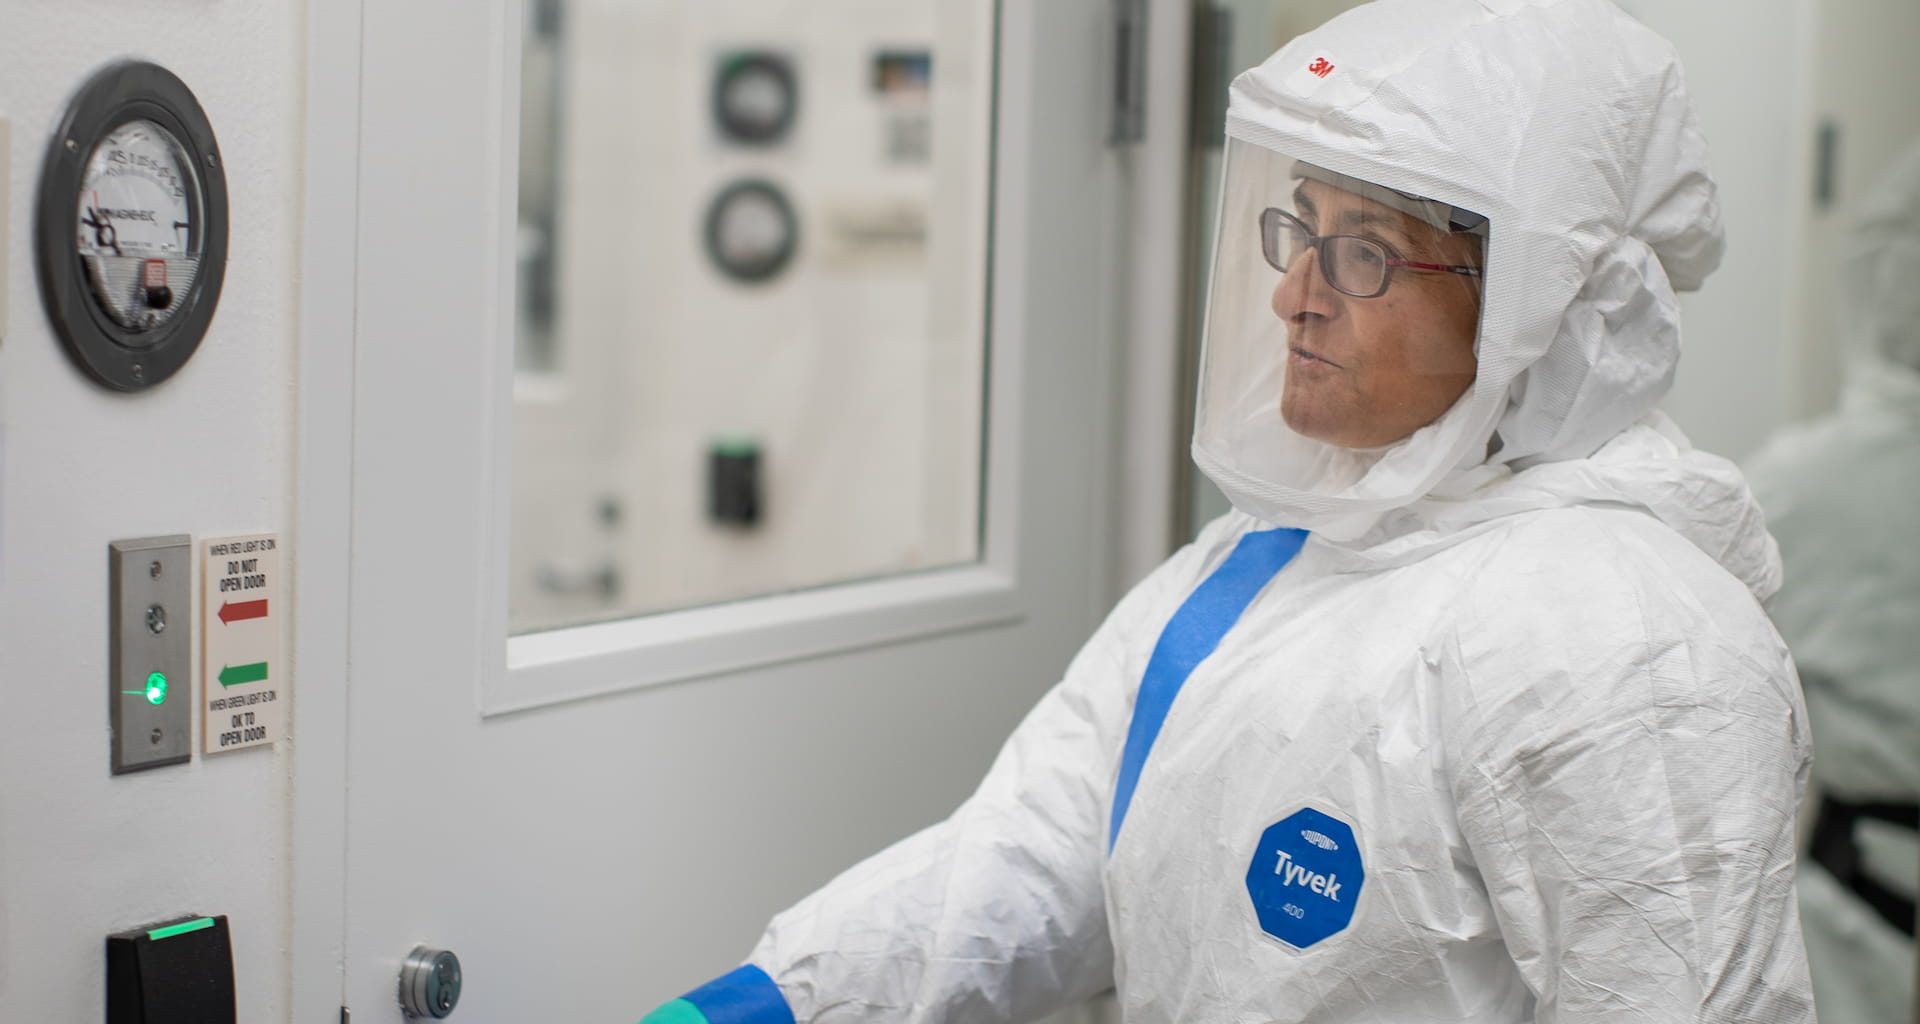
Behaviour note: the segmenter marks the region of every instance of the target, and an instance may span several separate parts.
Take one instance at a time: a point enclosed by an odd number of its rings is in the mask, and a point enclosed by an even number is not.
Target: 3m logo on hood
[[[1246,885],[1259,924],[1266,933],[1296,948],[1308,948],[1349,926],[1366,876],[1352,828],[1346,823],[1310,807],[1296,811],[1264,830],[1246,875]]]
[[[1329,50],[1328,52],[1313,54],[1311,58],[1293,63],[1291,72],[1287,77],[1287,83],[1294,92],[1303,96],[1314,95],[1331,79],[1342,79],[1349,76],[1334,74],[1344,63]]]

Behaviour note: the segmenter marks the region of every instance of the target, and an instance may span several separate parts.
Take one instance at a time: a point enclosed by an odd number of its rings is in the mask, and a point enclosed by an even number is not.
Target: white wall
[[[302,187],[302,17],[300,4],[209,0],[190,4],[99,0],[13,0],[0,11],[0,117],[10,120],[13,139],[4,282],[8,320],[0,359],[0,684],[10,736],[0,746],[0,1021],[98,1020],[103,1017],[104,937],[112,932],[189,912],[231,915],[241,1020],[278,1021],[287,1013],[289,749],[251,750],[118,778],[108,772],[106,547],[111,540],[171,533],[202,535],[289,529],[298,210]],[[218,132],[231,196],[230,255],[223,299],[201,352],[177,377],[142,396],[119,396],[92,385],[71,366],[42,313],[32,252],[34,194],[48,139],[70,96],[96,68],[129,55],[165,64],[194,89]]]
[[[1665,406],[1699,447],[1736,459],[1750,454],[1773,429],[1795,415],[1795,389],[1790,381],[1798,344],[1795,321],[1803,263],[1801,214],[1807,193],[1809,66],[1812,47],[1803,30],[1810,0],[1693,0],[1687,3],[1623,0],[1621,6],[1672,41],[1680,54],[1718,180],[1728,243],[1724,262],[1700,292],[1682,296],[1682,357],[1675,386]]]

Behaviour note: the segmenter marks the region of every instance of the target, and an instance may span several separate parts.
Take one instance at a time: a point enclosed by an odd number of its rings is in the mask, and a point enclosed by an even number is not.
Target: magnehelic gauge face
[[[85,166],[78,200],[76,245],[93,297],[112,320],[130,332],[145,333],[166,324],[179,312],[197,274],[202,251],[187,196],[198,189],[194,168],[178,139],[154,121],[140,120],[120,125],[96,145]]]
[[[78,94],[51,145],[41,185],[36,236],[43,293],[49,316],[73,360],[95,380],[118,391],[138,391],[167,379],[192,356],[209,326],[220,292],[227,245],[227,199],[224,175],[210,124],[188,88],[157,65],[129,62],[101,70]]]

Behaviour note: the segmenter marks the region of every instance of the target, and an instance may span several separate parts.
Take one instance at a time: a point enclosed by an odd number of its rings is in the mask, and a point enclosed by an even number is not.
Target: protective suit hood
[[[1451,474],[1424,499],[1384,515],[1369,533],[1333,548],[1332,556],[1355,570],[1409,564],[1499,527],[1521,513],[1583,506],[1640,511],[1661,520],[1746,585],[1757,601],[1766,601],[1781,587],[1782,562],[1761,510],[1740,469],[1730,461],[1692,447],[1675,422],[1656,411],[1614,437],[1587,458],[1541,462],[1519,471],[1494,463]]]
[[[1669,44],[1605,0],[1386,0],[1355,9],[1292,42],[1231,85],[1226,135],[1342,174],[1486,216],[1489,226],[1475,381],[1436,421],[1381,451],[1348,452],[1305,440],[1280,446],[1207,423],[1204,402],[1193,445],[1196,462],[1242,511],[1276,525],[1303,527],[1338,542],[1366,535],[1388,513],[1428,495],[1450,473],[1487,465],[1528,466],[1587,457],[1652,410],[1671,385],[1679,353],[1677,290],[1694,290],[1717,265],[1724,245],[1716,192],[1676,55]]]

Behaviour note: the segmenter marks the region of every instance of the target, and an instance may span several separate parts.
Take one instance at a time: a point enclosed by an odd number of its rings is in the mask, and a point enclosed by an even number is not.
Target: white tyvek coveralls
[[[1753,460],[1748,469],[1786,564],[1786,584],[1767,606],[1803,672],[1811,726],[1821,751],[1812,776],[1814,788],[1850,802],[1912,804],[1920,799],[1920,549],[1913,541],[1920,510],[1920,256],[1920,150],[1919,145],[1903,154],[1861,206],[1841,270],[1851,363],[1841,409],[1815,421],[1781,431]],[[1817,863],[1803,862],[1799,885],[1810,962],[1822,1019],[1850,1024],[1893,1024],[1913,1012],[1914,943]],[[1855,831],[1869,876],[1911,896],[1917,857],[1911,831],[1865,822]]]
[[[775,920],[752,954],[799,1021],[1027,1021],[1116,985],[1127,1021],[1369,1022],[1812,1021],[1793,891],[1794,813],[1809,759],[1805,717],[1792,665],[1758,603],[1778,586],[1778,558],[1737,469],[1691,447],[1653,407],[1670,382],[1678,353],[1675,287],[1695,287],[1719,259],[1718,209],[1677,66],[1668,46],[1604,2],[1417,0],[1364,7],[1295,42],[1235,82],[1227,131],[1345,173],[1487,213],[1493,226],[1475,386],[1441,419],[1337,487],[1311,473],[1262,479],[1235,461],[1232,440],[1196,435],[1196,455],[1241,510],[1215,522],[1126,597],[1010,740],[977,792],[949,819],[863,862]],[[1173,702],[1111,854],[1106,841],[1121,753],[1143,671],[1166,622],[1248,533],[1277,525],[1314,530],[1298,556],[1266,584]],[[1351,922],[1302,948],[1278,940],[1256,919],[1248,885],[1268,856],[1262,833],[1306,807],[1351,827],[1366,879],[1345,882]],[[1340,72],[1297,89],[1298,69],[1325,55]]]

